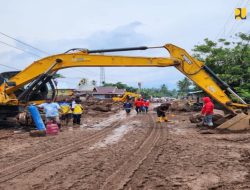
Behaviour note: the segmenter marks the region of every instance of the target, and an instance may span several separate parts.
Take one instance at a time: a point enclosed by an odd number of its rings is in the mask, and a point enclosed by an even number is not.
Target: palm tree
[[[182,80],[178,81],[177,85],[179,90],[180,95],[184,95],[188,93],[189,90],[191,85],[192,85],[191,81],[187,78],[186,77]]]

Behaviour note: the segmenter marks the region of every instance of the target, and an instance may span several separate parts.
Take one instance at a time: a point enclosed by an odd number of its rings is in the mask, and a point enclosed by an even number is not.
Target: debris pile
[[[189,102],[187,101],[189,100],[175,100],[171,102],[170,110],[173,111],[183,111],[187,112],[191,111],[191,106]]]
[[[152,110],[156,111],[158,107],[161,107],[161,110],[168,111],[171,106],[171,103],[161,103],[163,104],[159,104],[161,105],[156,107]]]
[[[221,110],[214,109],[213,120],[214,126],[216,127],[220,125],[225,122],[228,118],[227,118],[228,116],[224,114],[225,113]],[[193,123],[198,123],[202,122],[203,118],[203,117],[200,113],[196,113],[192,115],[189,118],[190,122]]]
[[[85,110],[85,114],[86,113],[90,114],[95,112],[96,114],[96,110],[98,112],[117,112],[122,107],[121,104],[112,102],[112,100],[102,100],[93,99],[83,102],[82,103],[83,106]]]

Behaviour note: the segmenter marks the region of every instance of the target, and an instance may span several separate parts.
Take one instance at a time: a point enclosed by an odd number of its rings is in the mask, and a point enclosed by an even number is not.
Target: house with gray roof
[[[94,87],[92,95],[96,98],[99,99],[110,99],[116,96],[121,96],[127,91],[124,89],[119,89],[115,86],[116,87],[110,86],[104,87],[100,86],[102,87]]]

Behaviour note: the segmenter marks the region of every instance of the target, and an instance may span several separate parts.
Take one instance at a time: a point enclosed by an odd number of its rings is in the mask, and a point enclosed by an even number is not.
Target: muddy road
[[[27,133],[14,133],[12,129],[0,130],[0,190],[11,189],[25,190],[30,189],[105,189],[109,190],[116,189],[232,189],[250,189],[250,133],[226,134],[205,134],[188,121],[189,113],[169,113],[170,123],[155,123],[156,115],[152,110],[147,114],[136,115],[133,111],[129,117],[122,111],[115,113],[83,118],[83,124],[79,127],[65,127],[63,132],[56,136],[39,137],[33,138]]]

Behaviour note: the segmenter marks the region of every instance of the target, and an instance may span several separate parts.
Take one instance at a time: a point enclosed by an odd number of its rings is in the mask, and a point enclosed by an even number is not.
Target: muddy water
[[[90,149],[99,148],[103,148],[107,146],[107,145],[111,145],[118,142],[125,134],[129,132],[129,130],[132,130],[132,127],[128,125],[121,125],[120,127],[113,130],[111,134],[106,137],[106,138],[101,141],[97,142],[97,143],[90,147]]]

